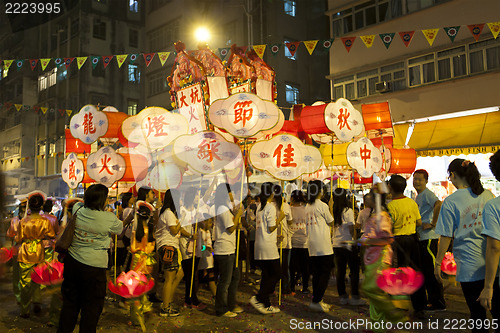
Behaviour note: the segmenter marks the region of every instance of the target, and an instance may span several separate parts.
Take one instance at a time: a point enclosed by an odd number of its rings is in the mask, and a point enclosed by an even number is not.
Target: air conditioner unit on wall
[[[392,91],[392,82],[387,81],[384,81],[376,83],[375,88],[376,92],[378,92],[382,93]]]

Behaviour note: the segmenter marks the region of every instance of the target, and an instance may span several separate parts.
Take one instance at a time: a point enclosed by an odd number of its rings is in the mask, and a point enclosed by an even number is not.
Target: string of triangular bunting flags
[[[19,162],[17,163],[28,161],[33,158],[33,156],[26,156],[26,157],[6,158],[2,160],[0,160],[0,165],[7,165],[8,163],[12,163],[15,161]],[[55,153],[35,155],[36,160],[44,160],[42,159],[58,156],[64,156],[64,152],[53,152]]]
[[[25,111],[29,111],[33,110],[36,113],[43,112],[41,113],[45,115],[47,112],[52,113],[58,111],[61,116],[65,115],[66,113],[70,117],[73,111],[72,109],[68,109],[58,108],[60,109],[45,107],[47,106],[33,106],[13,103],[9,103],[9,102],[4,103],[0,102],[0,110],[4,109],[8,111],[14,109],[18,112]]]
[[[0,60],[0,67],[3,62],[3,69],[8,72],[13,63],[18,72],[27,60],[32,71],[40,64],[42,71],[46,69],[52,59],[57,66],[65,65],[66,69],[72,64],[75,59],[79,70],[84,65],[89,58],[94,69],[101,61],[105,69],[115,58],[119,69],[128,58],[130,64],[133,64],[142,55],[147,68],[157,55],[161,65],[164,66],[171,53],[177,54],[174,52],[153,52],[151,53],[126,54],[103,56],[92,56],[61,58],[17,59],[6,59]],[[319,45],[324,50],[329,50],[334,42],[334,38],[325,40],[287,41],[280,43],[251,45],[259,57],[263,58],[265,52],[268,48],[272,55],[276,56],[284,45],[292,57],[303,43],[310,56],[312,55]],[[377,34],[385,46],[388,50],[392,43],[397,33],[406,47],[409,47],[416,31],[421,31],[430,46],[432,46],[441,28],[434,28],[432,29],[415,30],[411,31],[383,33]],[[500,22],[495,22],[467,25],[468,30],[477,42],[486,24],[496,40],[500,32]],[[341,37],[340,39],[348,53],[358,36],[363,42],[367,48],[371,48],[377,38],[376,34],[370,35]],[[442,28],[452,43],[453,43],[462,26],[451,26]],[[230,48],[218,48],[220,57],[223,61],[230,52]],[[242,47],[246,50],[249,47]]]

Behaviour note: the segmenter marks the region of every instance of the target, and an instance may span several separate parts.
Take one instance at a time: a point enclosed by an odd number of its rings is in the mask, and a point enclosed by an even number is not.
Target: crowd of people
[[[18,217],[12,219],[7,235],[12,238],[16,250],[12,269],[13,289],[23,319],[40,312],[41,286],[31,281],[31,272],[36,265],[55,259],[54,242],[72,219],[76,222],[73,240],[67,252],[59,254],[58,259],[64,263],[64,281],[50,303],[50,324],[58,327],[58,332],[72,332],[80,315],[80,331],[95,332],[105,301],[110,268],[141,273],[158,282],[164,280],[161,291],[159,282],[146,294],[132,300],[120,299],[120,303],[130,310],[130,323],[144,328],[144,314],[154,310],[153,303],[160,303],[159,316],[177,317],[183,310],[174,300],[174,293],[183,279],[185,287],[183,307],[202,311],[208,307],[197,298],[200,283],[206,283],[212,295],[216,315],[232,318],[244,311],[237,301],[243,259],[247,269],[260,270],[260,285],[257,293],[248,300],[258,313],[269,314],[281,312],[278,304],[272,302],[274,293],[278,291],[284,295],[311,294],[310,311],[325,312],[334,310],[323,299],[331,277],[335,276],[340,305],[360,306],[369,303],[371,321],[395,322],[424,319],[429,311],[446,311],[441,266],[446,251],[453,251],[457,265],[456,279],[460,284],[472,319],[486,319],[488,309],[494,319],[500,319],[500,290],[497,270],[500,259],[500,200],[482,186],[477,167],[470,161],[455,158],[448,167],[449,178],[457,190],[441,202],[427,186],[429,175],[426,170],[416,170],[413,175],[413,186],[417,192],[415,200],[404,195],[407,185],[406,178],[393,174],[387,183],[376,184],[363,198],[362,208],[359,212],[347,190],[339,188],[327,190],[322,181],[314,180],[307,183],[304,190],[297,188],[285,196],[279,184],[263,183],[258,196],[237,201],[230,185],[212,183],[208,189],[194,187],[182,192],[172,189],[159,196],[150,188],[142,187],[135,193],[123,193],[120,205],[109,206],[108,187],[95,183],[85,190],[83,199],[71,198],[64,200],[64,211],[56,217],[51,214],[51,203],[41,191],[32,192],[19,206]],[[425,284],[411,295],[412,312],[397,308],[391,297],[377,286],[376,277],[384,268],[409,266],[425,275]],[[490,169],[500,182],[500,150],[491,157]],[[237,246],[245,241],[248,251]],[[349,293],[346,287],[346,274],[350,284]]]

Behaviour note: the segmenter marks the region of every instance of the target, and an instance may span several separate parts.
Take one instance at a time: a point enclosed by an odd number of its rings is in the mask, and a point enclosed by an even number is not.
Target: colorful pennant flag
[[[42,71],[44,71],[49,63],[51,59],[52,58],[43,58],[45,59],[40,59],[41,67],[42,67]]]
[[[394,37],[395,33],[385,33],[383,34],[379,34],[380,37],[383,42],[386,49],[388,49],[392,42]]]
[[[228,53],[229,53],[230,49],[231,48],[221,48],[217,49],[219,50],[219,55],[220,53],[221,60],[224,60]]]
[[[458,33],[460,28],[460,26],[456,26],[454,27],[445,27],[443,28],[445,31],[447,35],[450,39],[453,44],[454,40]]]
[[[330,49],[331,45],[332,46],[334,39],[335,38],[331,38],[331,39],[322,40],[321,43],[324,49]]]
[[[410,31],[406,32],[399,32],[399,34],[405,46],[408,47],[411,42],[412,39],[415,31]]]
[[[261,59],[263,59],[263,56],[265,52],[267,44],[262,44],[260,45],[254,45],[252,46],[254,50]]]
[[[19,112],[23,105],[21,104],[15,104],[15,107],[18,112]]]
[[[134,64],[135,60],[136,61],[138,54],[130,54],[129,61],[130,64]]]
[[[3,60],[4,64],[4,70],[8,71],[10,67],[14,60]]]
[[[113,58],[114,56],[112,55],[110,56],[102,56],[102,58],[104,69],[106,69],[106,68],[109,64]]]
[[[99,63],[100,57],[98,56],[91,56],[91,60],[93,69],[95,69],[98,63]]]
[[[472,25],[467,25],[467,26],[472,34],[474,38],[476,41],[477,42],[482,32],[484,25],[485,24],[476,24]]]
[[[425,29],[427,30],[422,30],[422,32],[424,35],[430,46],[432,46],[433,43],[436,37],[439,30],[440,29]]]
[[[146,65],[148,68],[153,59],[155,55],[155,53],[145,53],[143,54],[144,58],[144,59],[146,63]]]
[[[500,30],[500,22],[494,22],[490,23],[487,23],[488,26],[492,34],[495,39],[498,37]]]
[[[360,36],[361,39],[364,43],[367,48],[373,47],[372,46],[373,44],[375,39],[375,35],[368,35],[364,36]]]
[[[164,65],[168,59],[171,52],[159,52],[157,53],[161,64],[161,66],[165,66]]]
[[[58,109],[59,112],[62,118],[63,114],[64,116],[65,110],[65,109]]]
[[[270,47],[270,49],[271,53],[275,56],[277,55],[280,49],[282,44],[280,43],[275,43],[277,44],[272,44]]]
[[[31,59],[29,60],[31,69],[33,71],[36,66],[37,65],[39,60],[37,59]]]
[[[355,36],[353,37],[342,37],[341,40],[347,51],[348,52],[349,52],[356,38]]]
[[[24,59],[20,59],[16,61],[16,66],[18,71],[20,71],[20,70],[22,67],[24,63]]]
[[[63,59],[61,58],[55,58],[54,63],[55,61],[56,66],[58,66],[62,64],[63,63]]]
[[[306,48],[310,55],[313,53],[316,46],[319,41],[320,40],[308,40],[303,42]]]
[[[117,64],[120,69],[122,65],[127,58],[128,56],[128,54],[124,54],[120,55],[116,55]]]
[[[68,109],[66,109],[66,112],[68,116],[71,116],[72,110]]]
[[[68,69],[71,64],[75,58],[76,57],[72,57],[70,58],[64,58],[64,62],[65,62],[66,69]]]
[[[46,113],[48,109],[48,107],[40,107],[41,110],[43,114],[47,114]]]
[[[86,62],[87,58],[88,57],[78,57],[76,58],[77,60],[77,65],[79,71],[85,62]]]
[[[33,110],[36,111],[34,112],[38,114],[39,110],[40,112],[40,107],[38,106],[33,106]]]
[[[288,49],[292,57],[294,56],[300,43],[301,42],[285,42],[284,44]]]

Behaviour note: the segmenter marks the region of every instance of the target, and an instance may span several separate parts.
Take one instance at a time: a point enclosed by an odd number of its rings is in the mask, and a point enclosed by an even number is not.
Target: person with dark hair
[[[212,242],[211,231],[213,227],[213,220],[215,219],[208,214],[204,214],[204,222],[201,222],[201,226],[198,233],[198,238],[197,245],[198,249],[202,254],[198,268],[198,277],[200,282],[207,283],[209,289],[214,299],[216,295],[216,288],[214,267],[213,248]]]
[[[156,263],[154,256],[155,242],[150,240],[149,235],[148,221],[153,213],[155,208],[149,203],[142,201],[137,202],[136,216],[137,222],[136,229],[132,230],[131,238],[130,251],[132,254],[131,270],[144,274],[151,278],[151,274],[153,267]],[[144,294],[140,297],[133,300],[130,309],[130,314],[132,325],[141,326],[144,333],[146,330],[144,316],[143,314],[152,310],[152,304]]]
[[[431,190],[427,188],[428,178],[429,176],[426,170],[420,169],[413,172],[413,186],[418,194],[415,200],[418,206],[422,221],[422,225],[417,228],[419,237],[419,241],[422,269],[424,276],[424,283],[427,294],[427,299],[430,304],[426,309],[428,311],[442,311],[446,310],[446,304],[444,298],[444,291],[442,283],[438,282],[434,275],[435,258],[437,251],[439,236],[434,230],[437,222],[442,203]]]
[[[59,233],[59,224],[56,217],[52,213],[53,203],[52,199],[46,199],[41,210],[44,211],[40,215],[46,218],[50,221],[56,235]],[[54,250],[55,238],[53,239],[44,240],[43,243],[45,251],[46,260],[51,260],[54,255]]]
[[[179,264],[179,241],[181,226],[180,220],[183,218],[177,213],[180,208],[180,192],[174,189],[168,189],[165,194],[163,204],[160,211],[160,217],[155,234],[156,242],[160,260],[162,259],[165,279],[162,292],[163,300],[160,311],[160,316],[169,317],[179,316],[180,313],[173,301],[173,296],[177,287],[184,275],[183,271]]]
[[[308,242],[309,246],[308,250],[312,269],[313,281],[313,295],[312,302],[308,305],[313,311],[326,312],[330,311],[330,306],[322,301],[325,292],[328,285],[333,262],[333,249],[331,245],[330,228],[333,224],[334,219],[332,215],[333,209],[333,198],[330,198],[329,205],[321,201],[324,193],[324,184],[319,180],[313,180],[308,183],[307,190],[307,199],[306,214]]]
[[[281,272],[280,265],[280,258],[277,245],[277,229],[281,222],[286,217],[281,208],[281,195],[276,203],[274,185],[270,182],[264,182],[261,187],[261,191],[259,195],[261,204],[257,207],[256,226],[255,257],[257,265],[261,268],[262,272],[260,287],[258,294],[251,297],[250,304],[258,311],[263,314],[280,313],[280,309],[272,306],[269,297],[275,291],[276,285],[280,279]]]
[[[248,243],[248,251],[250,271],[254,272],[256,268],[255,257],[254,250],[255,252],[255,237],[256,217],[257,205],[255,197],[249,197],[248,205],[247,205],[245,213],[245,217],[246,221],[248,238],[249,242]]]
[[[392,175],[389,181],[389,190],[393,200],[387,204],[388,211],[393,221],[393,232],[395,240],[393,244],[393,249],[396,254],[396,263],[395,267],[405,267],[410,266],[417,271],[421,271],[420,253],[416,228],[421,225],[421,218],[418,206],[413,200],[403,195],[407,185],[405,178],[399,175]],[[424,311],[427,306],[424,285],[411,295],[411,299],[414,311],[414,317],[418,319],[423,319],[425,315]]]
[[[485,272],[486,236],[481,234],[483,227],[483,211],[487,202],[494,198],[492,192],[484,190],[480,180],[480,174],[474,163],[467,160],[456,158],[449,164],[448,171],[450,180],[457,190],[445,199],[441,208],[435,231],[441,236],[439,242],[434,273],[438,281],[442,281],[441,272],[441,263],[453,238],[453,252],[457,267],[456,281],[460,282],[463,293],[470,312],[471,319],[478,320],[486,319],[486,311],[477,300],[484,286]],[[498,312],[500,308],[496,306],[493,310],[493,318],[498,318]],[[496,298],[498,304],[500,299]]]
[[[291,233],[290,226],[293,221],[290,205],[284,200],[281,186],[276,184],[273,187],[274,199],[272,203],[276,206],[276,211],[283,212],[285,216],[285,223],[280,223],[277,230],[278,240],[278,248],[281,252],[281,292],[285,295],[296,295],[291,289],[290,282],[289,262],[291,249]]]
[[[364,195],[363,198],[363,202],[362,207],[364,204],[364,208],[359,212],[356,222],[356,228],[360,229],[361,235],[364,233],[364,229],[365,227],[366,221],[370,216],[372,213],[375,206],[374,197],[373,192],[370,191],[370,192]]]
[[[31,277],[31,272],[35,266],[45,261],[45,253],[42,241],[46,239],[51,239],[55,237],[55,233],[50,221],[39,214],[42,208],[46,196],[42,192],[34,191],[28,197],[28,207],[31,212],[31,214],[24,218],[19,223],[18,230],[15,238],[15,242],[20,245],[18,251],[17,260],[19,264],[19,272],[20,300],[19,304],[21,311],[21,318],[28,318],[30,315],[30,307],[33,300],[34,303],[34,313],[37,314],[41,312],[40,304],[35,302],[33,299],[34,294],[38,292],[39,285],[32,282]]]
[[[19,250],[20,244],[15,242],[15,238],[18,232],[19,223],[24,216],[26,212],[27,199],[24,199],[19,203],[17,211],[17,216],[15,216],[11,219],[9,228],[6,233],[6,237],[12,238],[12,248],[13,252],[12,265],[12,278],[13,292],[15,297],[18,304],[20,304],[21,300],[20,295],[20,285],[19,281],[20,277],[20,272],[19,263],[17,260],[17,254]]]
[[[127,267],[129,266],[130,262],[130,256],[126,255],[128,254],[127,248],[131,245],[132,230],[136,223],[126,223],[133,220],[134,214],[134,208],[136,200],[132,192],[123,193],[121,202],[122,212],[121,216],[118,217],[123,221],[126,226],[123,231],[118,237],[117,252],[117,266],[121,267],[121,271],[128,271]]]
[[[333,214],[334,220],[332,240],[336,270],[337,284],[337,289],[339,296],[341,305],[349,304],[355,306],[365,305],[365,302],[359,297],[359,264],[357,250],[357,246],[351,246],[350,242],[352,242],[354,233],[354,213],[347,196],[346,190],[338,188],[333,192]],[[349,266],[352,298],[350,298],[346,291],[345,278],[347,265]]]
[[[482,235],[486,236],[486,257],[485,278],[484,287],[478,299],[483,307],[489,310],[493,313],[496,312],[497,316],[492,318],[500,320],[498,316],[498,308],[500,304],[499,281],[497,272],[500,262],[500,196],[487,202],[483,212],[483,224]],[[490,157],[490,169],[497,181],[500,181],[500,150]]]
[[[369,298],[370,318],[372,322],[388,322],[395,323],[409,320],[402,309],[397,309],[394,305],[390,296],[378,287],[376,280],[380,272],[390,267],[392,263],[392,259],[393,251],[391,245],[393,241],[392,234],[392,221],[387,209],[386,203],[386,194],[380,189],[379,185],[375,185],[374,189],[364,196],[373,200],[373,208],[364,226],[364,233],[360,240],[361,244],[365,247],[363,258],[365,267],[365,276],[361,288],[365,297]],[[376,211],[375,206],[375,192],[380,193],[380,211]]]
[[[214,230],[215,237],[214,250],[214,258],[219,274],[219,279],[216,292],[215,307],[216,315],[231,318],[244,311],[236,302],[236,293],[240,277],[240,272],[236,264],[236,231],[239,228],[241,217],[244,211],[242,205],[235,207],[237,210],[233,215],[231,208],[233,205],[233,196],[231,189],[227,183],[218,184],[215,194],[215,198],[216,220]]]
[[[72,243],[64,260],[65,269],[63,274],[64,280],[61,289],[63,297],[63,306],[60,315],[58,333],[73,332],[79,314],[81,315],[80,326],[81,332],[95,332],[103,308],[106,291],[106,270],[108,266],[108,256],[107,251],[111,241],[111,235],[121,233],[123,229],[123,223],[111,212],[104,210],[107,204],[108,188],[101,184],[93,184],[84,192],[84,204],[76,203],[73,207],[73,214],[76,214],[75,231]]]
[[[292,223],[290,226],[291,236],[291,247],[292,245],[290,260],[290,286],[293,293],[297,282],[296,275],[300,273],[302,284],[302,288],[301,292],[304,294],[309,294],[309,264],[308,241],[306,227],[306,218],[305,211],[306,205],[304,196],[301,190],[294,190],[291,194],[291,214],[293,218]]]

